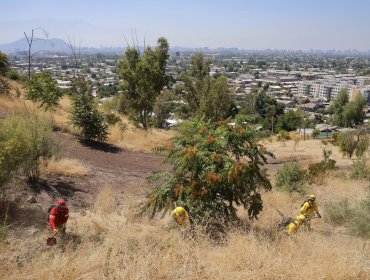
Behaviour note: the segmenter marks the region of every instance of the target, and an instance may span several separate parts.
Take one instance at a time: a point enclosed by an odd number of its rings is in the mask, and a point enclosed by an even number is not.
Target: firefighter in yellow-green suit
[[[306,217],[303,215],[298,215],[294,221],[290,223],[287,227],[287,231],[289,235],[296,233],[300,227],[300,226],[306,222]]]
[[[305,224],[308,227],[306,228],[310,228],[311,222],[310,224],[311,219],[313,219],[316,214],[318,218],[321,218],[321,215],[318,210],[318,206],[316,202],[316,198],[315,195],[312,194],[308,196],[305,201],[301,206],[301,214],[305,216],[307,220]]]

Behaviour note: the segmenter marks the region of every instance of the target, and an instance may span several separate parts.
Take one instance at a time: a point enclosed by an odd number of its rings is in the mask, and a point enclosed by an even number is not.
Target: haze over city
[[[0,21],[0,44],[12,42],[22,37],[24,31],[29,31],[36,26],[48,30],[50,38],[62,38],[73,37],[84,46],[95,47],[117,47],[126,45],[123,34],[130,40],[135,31],[139,41],[155,44],[156,37],[163,36],[169,40],[171,46],[192,47],[234,47],[244,49],[340,49],[344,50],[349,49],[370,50],[370,38],[368,34],[370,2],[361,0],[346,1],[340,0],[314,1],[275,1],[271,0],[253,1],[232,0],[228,1],[195,0],[183,1],[160,0],[156,1],[145,0],[141,1],[107,1],[95,0],[89,1],[55,0],[51,1],[3,0],[1,4],[2,15]]]

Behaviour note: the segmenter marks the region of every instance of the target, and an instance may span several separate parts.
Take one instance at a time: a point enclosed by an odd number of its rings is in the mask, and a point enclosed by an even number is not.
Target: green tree
[[[277,131],[283,130],[286,131],[294,131],[300,126],[301,122],[301,113],[297,111],[289,110],[284,114],[279,116],[277,122],[276,127]]]
[[[44,108],[46,112],[46,110],[50,110],[54,111],[56,106],[58,106],[60,98],[63,96],[63,93],[58,86],[57,82],[53,79],[50,72],[45,71],[40,74],[32,74],[29,83],[28,89],[27,93],[26,98],[35,102],[40,102],[39,107]]]
[[[369,145],[369,137],[367,132],[366,129],[359,129],[359,130],[343,132],[339,133],[337,137],[337,142],[340,149],[343,154],[344,155],[349,157],[350,159],[355,153],[357,157],[360,157],[364,155],[368,149]]]
[[[366,104],[366,100],[364,96],[360,94],[355,98],[355,100],[350,102],[346,104],[343,110],[342,117],[343,115],[343,121],[346,127],[353,127],[357,125],[363,124],[364,119],[365,117],[365,113],[363,109],[364,109]]]
[[[335,100],[334,100],[332,105],[331,108],[330,107],[332,113],[334,114],[333,119],[333,124],[339,126],[343,126],[345,125],[345,121],[343,116],[343,112],[345,107],[349,101],[348,92],[347,94],[347,89],[342,89],[344,90],[341,90]]]
[[[172,146],[164,148],[158,148],[158,151],[163,152],[167,157],[166,162],[172,164],[173,169],[171,173],[166,172],[154,175],[151,179],[159,180],[160,184],[150,195],[146,208],[154,214],[164,209],[169,209],[177,205],[185,204],[189,206],[194,219],[201,221],[204,217],[236,219],[236,206],[242,206],[247,210],[249,218],[256,218],[262,209],[262,201],[259,189],[270,190],[271,186],[266,173],[261,167],[267,162],[266,156],[274,156],[258,143],[257,133],[249,124],[247,118],[236,118],[233,125],[229,125],[227,121],[211,122],[195,121],[189,122],[182,135],[174,138]]]
[[[81,141],[105,141],[107,137],[108,133],[108,126],[105,121],[103,114],[98,111],[98,108],[93,96],[91,95],[92,87],[81,77],[76,79],[74,86],[74,93],[71,97],[72,101],[72,106],[70,110],[70,123],[78,129],[78,135]]]
[[[215,78],[209,76],[209,68],[212,60],[205,59],[203,53],[199,53],[191,57],[191,64],[188,73],[182,75],[181,79],[184,81],[185,94],[185,98],[188,104],[189,110],[191,117],[197,117],[215,121],[229,117],[234,104],[234,99],[228,90],[227,81],[226,77],[222,76]]]
[[[233,96],[229,93],[228,89],[227,80],[225,76],[221,76],[214,80],[210,79],[210,87],[208,92],[205,92],[201,99],[199,111],[201,115],[206,120],[210,120],[217,121],[226,118],[231,115],[231,111],[233,106]]]
[[[150,125],[150,119],[156,99],[159,95],[164,86],[168,84],[168,78],[165,73],[165,69],[168,57],[169,44],[165,38],[159,38],[155,50],[149,47],[145,49],[142,55],[137,48],[127,48],[123,57],[119,62],[118,67],[118,74],[124,81],[123,86],[127,109],[127,112],[134,123],[140,124],[146,130]]]
[[[99,97],[99,98],[110,97],[116,95],[117,91],[117,86],[113,84],[108,84],[110,85],[104,85],[99,88],[97,93]]]
[[[263,125],[264,129],[273,130],[277,120],[280,115],[284,114],[284,107],[282,104],[278,103],[276,99],[267,95],[265,91],[257,88],[254,88],[250,94],[246,95],[245,99],[241,106],[241,112],[245,114],[252,114],[255,112],[258,116],[259,122]]]
[[[161,93],[158,97],[154,106],[153,111],[155,114],[154,123],[155,127],[159,128],[163,128],[163,125],[165,121],[169,118],[170,114],[174,109],[174,105],[171,101],[175,99],[175,95],[170,91],[169,90],[165,90],[161,92]]]

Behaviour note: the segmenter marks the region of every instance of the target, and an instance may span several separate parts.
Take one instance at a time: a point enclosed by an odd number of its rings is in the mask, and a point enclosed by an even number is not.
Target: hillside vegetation
[[[350,178],[353,160],[343,157],[337,146],[318,140],[301,140],[292,134],[293,140],[282,141],[272,138],[260,141],[261,147],[277,155],[266,167],[272,184],[272,191],[261,191],[263,209],[257,220],[249,221],[247,211],[238,206],[236,213],[241,222],[235,226],[229,226],[225,231],[207,232],[204,225],[195,225],[194,232],[190,234],[175,226],[171,226],[171,218],[168,212],[151,219],[139,212],[146,201],[145,195],[153,189],[137,169],[130,173],[130,165],[116,167],[117,163],[109,162],[103,168],[94,166],[94,162],[103,161],[105,157],[93,150],[89,155],[96,161],[79,158],[78,152],[61,159],[55,156],[41,171],[43,181],[37,185],[24,186],[18,181],[13,182],[9,198],[13,199],[9,213],[1,212],[0,235],[0,279],[307,279],[370,279],[370,185],[368,178]],[[119,116],[127,126],[124,130],[117,125],[112,127],[108,142],[127,149],[115,157],[128,157],[131,150],[148,151],[159,145],[166,145],[177,132],[153,129],[146,131],[140,130],[130,125],[125,117]],[[285,162],[295,161],[308,173],[309,166],[322,160],[323,148],[332,150],[330,158],[336,161],[337,169],[325,170],[307,179],[302,186],[302,193],[278,191],[275,184],[277,172]],[[53,247],[45,245],[50,233],[46,221],[46,204],[54,199],[56,194],[44,191],[56,186],[69,195],[71,212],[67,227],[67,236],[64,240],[58,237],[58,244]],[[311,231],[301,230],[291,237],[276,227],[283,216],[296,217],[306,194],[315,193],[323,219],[313,219]],[[20,88],[21,96],[0,96],[0,111],[2,117],[14,112],[39,111],[36,105],[22,98],[22,87],[18,84],[12,85]],[[56,128],[68,133],[73,133],[73,129],[68,125],[68,109],[71,100],[64,96],[53,116]],[[35,195],[40,202],[30,207],[26,200],[29,195]],[[142,159],[139,165],[148,173],[147,163]],[[89,179],[97,182],[97,191],[90,184]],[[77,146],[77,140],[73,138],[69,144]],[[73,197],[78,192],[78,204]],[[365,158],[365,165],[369,166],[369,160]],[[90,204],[84,203],[89,199],[94,201]],[[68,193],[73,188],[74,194]]]
[[[287,214],[300,205],[301,197],[278,192],[271,192],[264,194],[265,210],[258,221],[248,230],[239,229],[231,230],[224,240],[216,242],[206,235],[199,229],[193,237],[185,238],[179,229],[168,229],[163,220],[150,220],[138,217],[132,211],[130,203],[118,206],[117,194],[109,188],[104,188],[99,195],[94,208],[76,213],[72,213],[68,228],[69,232],[68,239],[55,247],[45,247],[45,240],[48,235],[47,231],[30,227],[23,230],[14,232],[9,240],[11,246],[2,246],[0,277],[10,279],[178,279],[299,279],[303,278],[322,279],[368,279],[370,275],[370,241],[349,235],[321,221],[316,223],[312,232],[303,231],[292,237],[288,237],[284,234],[273,229],[280,217],[273,208],[276,207]],[[344,182],[330,177],[323,186],[317,187],[316,192],[320,187],[320,205],[324,205],[326,201],[336,200],[346,196],[346,189],[352,185],[353,181]],[[356,201],[368,192],[368,182],[356,182],[356,196],[351,196],[351,201]]]

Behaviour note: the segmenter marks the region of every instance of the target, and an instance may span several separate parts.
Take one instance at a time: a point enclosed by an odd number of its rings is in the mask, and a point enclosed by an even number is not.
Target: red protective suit
[[[58,205],[53,207],[50,212],[49,219],[50,226],[52,229],[56,229],[57,228],[64,225],[67,221],[69,217],[69,210],[66,206],[62,206]]]

